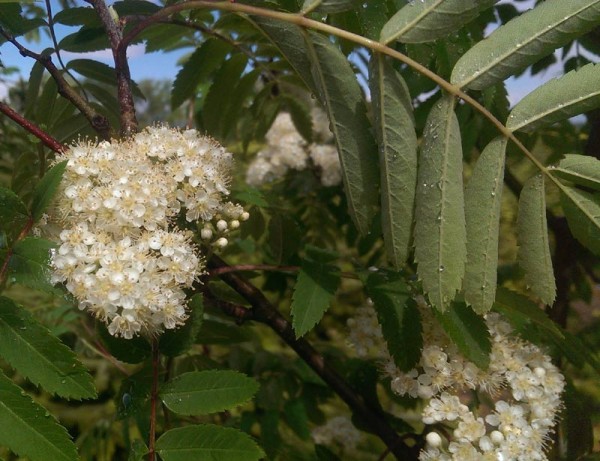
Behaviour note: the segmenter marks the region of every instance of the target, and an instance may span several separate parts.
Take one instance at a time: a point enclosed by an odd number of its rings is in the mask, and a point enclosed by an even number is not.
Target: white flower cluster
[[[333,143],[333,136],[329,128],[327,116],[321,109],[315,108],[311,113],[313,124],[313,134],[315,142],[308,144],[296,129],[289,113],[281,112],[277,116],[266,136],[267,145],[259,152],[254,160],[249,166],[246,177],[248,184],[256,186],[282,178],[290,170],[303,170],[309,166],[309,159],[319,171],[321,183],[325,186],[334,186],[341,183],[341,168],[337,150]]]
[[[210,138],[199,136],[195,130],[179,131],[165,127],[150,127],[126,141],[101,142],[98,146],[81,141],[56,159],[68,161],[52,219],[62,230],[57,237],[60,245],[52,257],[54,283],[63,283],[79,302],[80,308],[88,310],[107,323],[110,334],[131,338],[138,333],[153,334],[182,325],[186,318],[184,287],[190,287],[205,267],[189,232],[180,231],[175,224],[176,217],[183,216],[189,222],[199,220],[205,223],[200,235],[218,247],[226,246],[227,241],[222,235],[248,217],[241,206],[226,202],[232,155]]]
[[[427,425],[444,425],[448,428],[440,433],[433,431],[426,435],[427,446],[420,454],[420,461],[542,461],[547,459],[544,453],[557,413],[561,406],[560,397],[565,384],[564,378],[555,365],[538,347],[515,336],[509,324],[496,313],[488,313],[485,318],[492,340],[489,369],[481,370],[462,356],[434,319],[423,298],[418,299],[422,318],[424,346],[420,360],[415,368],[405,373],[398,369],[391,358],[379,331],[374,333],[371,320],[376,316],[362,314],[351,323],[351,339],[357,339],[372,348],[379,343],[384,373],[391,378],[392,391],[399,395],[406,395],[428,401],[422,412],[422,422]],[[470,408],[467,404],[474,391],[478,395],[481,406]],[[492,401],[493,409],[484,405]],[[445,443],[441,434],[449,438]],[[352,331],[358,328],[361,332]]]
[[[350,452],[355,450],[357,443],[359,443],[362,437],[361,433],[354,426],[349,418],[344,416],[338,416],[331,419],[324,425],[313,429],[311,435],[315,444],[328,445],[338,445],[344,452]]]

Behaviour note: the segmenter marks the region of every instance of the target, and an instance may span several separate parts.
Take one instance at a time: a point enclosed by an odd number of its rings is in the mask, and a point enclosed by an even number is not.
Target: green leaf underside
[[[39,289],[48,292],[56,292],[59,290],[53,286],[50,281],[50,270],[49,265],[50,253],[56,246],[53,242],[40,238],[32,237],[28,237],[19,241],[14,246],[12,255],[8,267],[9,280],[35,289]]]
[[[570,229],[575,238],[587,248],[597,255],[600,255],[600,196],[597,194],[592,194],[567,186],[563,186],[560,190],[561,204]]]
[[[467,0],[423,0],[410,2],[398,11],[384,26],[381,32],[380,41],[385,44],[395,40],[407,43],[419,43],[433,41],[452,33],[477,17],[480,12],[492,6],[498,0],[481,0],[477,1]]]
[[[291,313],[293,318],[292,323],[293,328],[297,337],[301,337],[313,328],[320,320],[329,307],[331,301],[335,294],[340,282],[340,276],[337,268],[316,261],[304,260],[298,275],[292,298]]]
[[[254,16],[252,16],[252,20],[257,27],[269,38],[292,67],[310,91],[316,94],[316,90],[311,71],[311,64],[307,54],[304,37],[301,28],[290,23]]]
[[[572,71],[561,77],[550,81],[534,90],[522,99],[512,110],[508,118],[506,126],[513,131],[521,130],[529,132],[543,125],[554,123],[594,109],[600,106],[600,65],[589,64],[575,71]]]
[[[183,415],[203,415],[223,411],[245,403],[257,392],[259,386],[255,380],[239,372],[230,370],[207,370],[205,371],[183,373],[164,386],[160,393],[162,400],[171,411]]]
[[[376,132],[379,148],[379,159],[381,170],[381,188],[382,228],[388,258],[396,268],[400,268],[408,258],[411,243],[414,212],[415,191],[417,180],[417,141],[412,114],[410,95],[402,78],[393,68],[390,62],[382,54],[374,53],[370,63],[370,83]]]
[[[401,275],[395,274],[388,277],[376,272],[368,275],[366,286],[367,292],[374,304],[386,343],[396,365],[403,371],[409,371],[416,365],[420,358],[423,344],[421,323],[419,310],[412,296]]]
[[[519,16],[497,29],[488,37],[473,47],[459,59],[452,73],[451,83],[459,87],[480,90],[501,81],[525,68],[564,44],[594,28],[600,21],[600,0],[549,0],[539,4],[534,8]]]
[[[477,314],[462,302],[456,302],[446,312],[442,313],[434,309],[436,317],[452,341],[456,344],[461,353],[469,360],[482,369],[486,369],[489,364],[491,348],[490,335],[484,320],[481,316]]]
[[[65,160],[53,166],[44,176],[37,185],[33,192],[31,215],[36,222],[43,214],[56,193],[64,172],[68,162]]]
[[[536,175],[526,182],[520,194],[517,224],[518,242],[518,262],[525,272],[525,281],[532,294],[548,305],[552,304],[556,296],[556,289],[549,244],[547,226],[544,181],[542,175]]]
[[[231,49],[230,45],[223,41],[209,38],[191,54],[189,58],[184,64],[174,80],[171,95],[171,105],[173,109],[177,108],[186,100],[194,96],[197,86],[219,67],[226,55]]]
[[[552,174],[560,178],[571,182],[577,185],[589,188],[600,192],[600,160],[594,157],[583,155],[571,154],[567,154],[564,159],[560,161],[556,167],[550,169]]]
[[[0,229],[13,237],[17,237],[29,219],[29,214],[25,205],[19,197],[14,192],[9,189],[4,188],[0,188]]]
[[[428,117],[423,136],[424,140],[420,155],[416,200],[415,225],[415,259],[417,263],[417,271],[429,300],[434,307],[443,311],[450,303],[461,286],[465,268],[466,252],[466,237],[462,173],[462,151],[459,125],[453,109],[453,98],[445,97],[435,104]]]
[[[350,214],[356,227],[362,235],[368,234],[372,219],[377,209],[379,176],[377,161],[376,145],[370,131],[370,124],[366,115],[366,105],[359,85],[348,61],[338,48],[326,38],[311,31],[305,33],[306,45],[314,81],[317,88],[317,93],[328,114],[341,162],[344,185]]]
[[[164,461],[256,461],[266,456],[250,436],[235,429],[207,424],[203,425],[188,426],[170,430],[161,436],[156,443],[156,450]]]
[[[96,393],[92,377],[77,359],[74,353],[57,338],[53,336],[45,327],[38,323],[28,311],[18,306],[12,300],[0,296],[0,356],[22,375],[26,377],[33,383],[41,386],[49,392],[54,393],[62,397],[78,399],[95,397]]]
[[[53,417],[42,407],[32,401],[32,399],[2,373],[0,371],[0,428],[0,445],[7,447],[12,451],[20,456],[26,456],[32,461],[73,461],[78,460],[77,451],[65,428],[59,425]]]
[[[467,259],[464,283],[465,299],[477,313],[483,314],[491,309],[495,298],[497,278],[498,248],[498,240],[504,170],[504,164],[507,141],[506,137],[498,137],[488,144],[477,161],[472,175],[467,185],[465,193],[465,210],[467,241]]]
[[[346,11],[355,7],[359,0],[305,0],[302,7],[302,11],[304,11],[308,8],[312,9],[312,5],[318,2],[318,6],[313,10],[324,13],[336,13]]]

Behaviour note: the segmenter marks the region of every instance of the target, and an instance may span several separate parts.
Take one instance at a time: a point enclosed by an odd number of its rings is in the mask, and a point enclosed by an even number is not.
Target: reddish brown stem
[[[130,71],[126,55],[127,45],[122,45],[122,31],[119,23],[115,21],[109,10],[104,0],[89,0],[96,11],[107,33],[111,47],[115,64],[115,68],[117,79],[117,86],[120,109],[121,135],[128,136],[136,132],[138,127],[131,85]]]
[[[30,133],[39,139],[45,146],[58,153],[63,151],[67,148],[39,127],[16,112],[6,104],[0,101],[0,112],[4,114]]]
[[[227,273],[251,271],[265,271],[288,272],[297,272],[302,268],[299,266],[283,266],[259,264],[252,265],[248,264],[246,265],[234,265],[214,268],[208,271],[210,276],[220,276]],[[344,278],[358,279],[358,275],[347,272],[341,272],[340,275]]]
[[[156,431],[156,425],[158,390],[159,371],[160,363],[160,354],[159,350],[158,339],[154,338],[152,340],[152,379],[150,401],[150,428],[148,446],[149,447],[148,456],[149,461],[155,461],[156,459],[155,447]]]

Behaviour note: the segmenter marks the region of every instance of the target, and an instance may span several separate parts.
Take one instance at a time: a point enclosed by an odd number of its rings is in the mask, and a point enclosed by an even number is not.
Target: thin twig
[[[48,148],[57,153],[63,152],[66,148],[66,147],[53,137],[36,125],[21,115],[16,112],[6,104],[0,101],[0,112],[6,115],[20,126],[36,137]]]
[[[236,265],[220,267],[208,271],[209,276],[219,276],[226,273],[238,272],[257,271],[291,272],[297,272],[301,270],[301,266],[283,266],[260,264],[249,264],[245,265]],[[355,279],[359,279],[358,275],[350,272],[339,272],[340,276],[344,278]]]
[[[159,377],[160,355],[158,342],[158,338],[152,338],[152,379],[150,399],[150,427],[148,447],[149,449],[148,453],[149,457],[149,461],[155,461],[156,457],[155,449],[156,429],[156,411],[158,396],[158,383]]]
[[[399,460],[407,460],[416,459],[416,453],[401,439],[397,433],[389,424],[380,410],[373,407],[344,380],[305,339],[296,337],[291,325],[266,298],[260,290],[250,283],[233,273],[222,273],[221,278],[239,294],[251,304],[251,310],[240,306],[234,309],[232,303],[227,303],[229,308],[224,311],[229,315],[240,316],[241,320],[253,320],[267,325],[281,337],[340,397],[353,411],[386,445]],[[227,265],[220,258],[213,256],[208,263],[208,267],[213,270]]]
[[[117,81],[118,97],[120,109],[121,136],[128,136],[137,132],[138,127],[132,90],[130,71],[126,55],[127,45],[122,45],[122,31],[119,24],[115,21],[108,8],[104,0],[90,0],[90,2],[97,13],[103,25],[108,36],[114,58]],[[118,50],[123,50],[122,54]]]
[[[10,34],[0,26],[0,35],[16,47],[22,56],[31,58],[40,63],[50,74],[56,83],[59,94],[72,103],[86,118],[94,130],[104,139],[110,139],[110,125],[108,119],[104,116],[100,114],[66,81],[61,72],[54,64],[49,56],[42,55],[34,52],[24,47]]]

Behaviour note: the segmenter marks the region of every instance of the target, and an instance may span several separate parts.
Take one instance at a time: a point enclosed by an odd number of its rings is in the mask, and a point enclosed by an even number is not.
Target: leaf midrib
[[[531,36],[523,41],[516,44],[506,53],[500,56],[496,60],[492,61],[489,65],[481,69],[475,74],[468,79],[461,82],[454,83],[457,87],[462,88],[467,86],[471,83],[489,72],[489,70],[497,66],[497,65],[508,57],[515,54],[520,50],[531,43],[542,38],[547,34],[554,32],[557,27],[577,16],[582,12],[595,6],[600,0],[599,0],[591,4],[584,6],[574,13],[561,18],[554,24],[547,25],[541,34]],[[529,10],[530,11],[534,11],[535,9]]]

